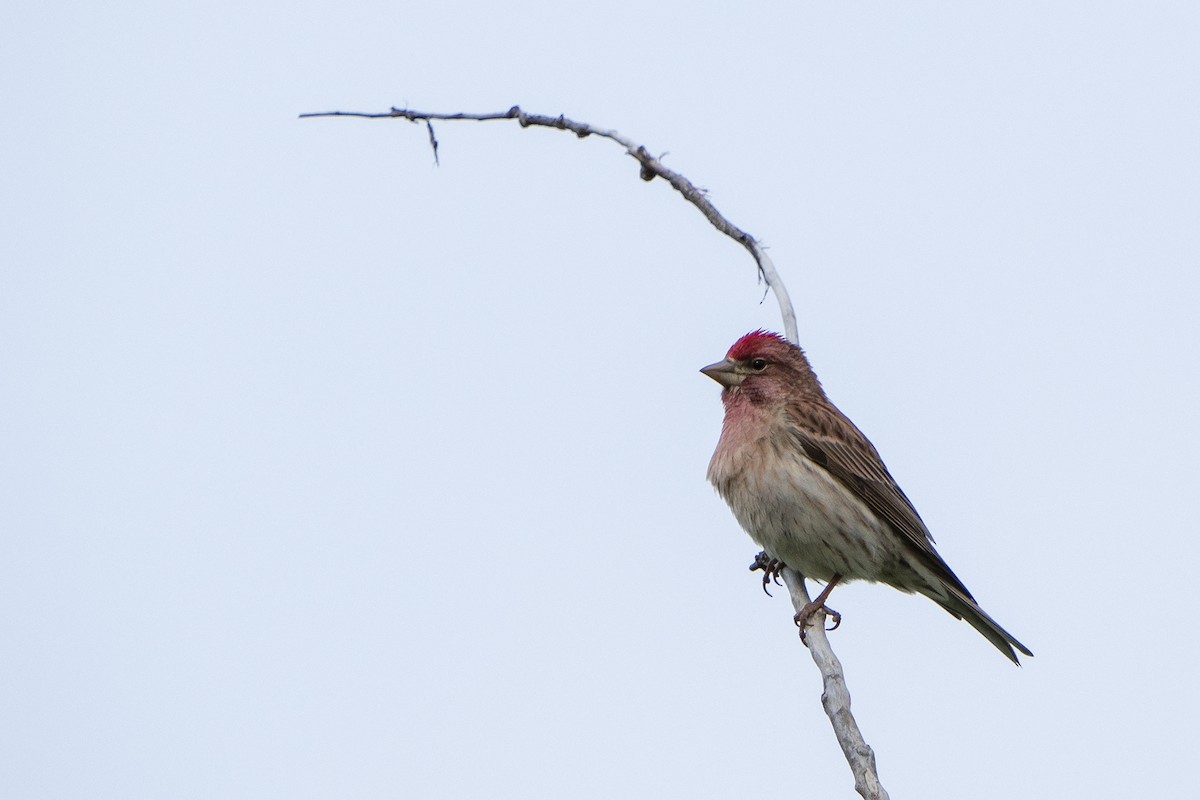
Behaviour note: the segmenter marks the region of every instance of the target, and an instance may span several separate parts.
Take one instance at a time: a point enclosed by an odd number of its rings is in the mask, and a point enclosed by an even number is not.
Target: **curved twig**
[[[787,339],[798,341],[796,316],[787,291],[770,258],[756,239],[727,220],[692,182],[665,166],[644,147],[613,130],[605,130],[561,116],[554,117],[527,113],[516,105],[504,112],[478,114],[460,113],[431,113],[393,107],[388,113],[334,112],[302,113],[301,118],[323,117],[402,118],[414,123],[425,122],[436,161],[438,144],[432,125],[432,121],[478,121],[515,120],[523,127],[539,126],[571,131],[581,138],[594,135],[616,142],[641,165],[640,177],[647,181],[660,176],[699,209],[714,227],[746,248],[754,258],[760,276],[777,298]],[[841,665],[830,646],[824,630],[824,613],[814,615],[815,624],[808,629],[807,642],[809,651],[823,678],[822,703],[855,778],[855,788],[865,800],[888,800],[888,795],[879,782],[873,751],[865,742],[850,711],[850,699]],[[797,612],[810,600],[802,575],[786,568],[782,573]]]
[[[613,141],[625,148],[626,152],[641,164],[641,178],[648,181],[657,176],[667,181],[691,203],[698,208],[715,228],[736,241],[748,250],[755,260],[760,276],[775,295],[780,307],[785,335],[794,342],[798,337],[795,313],[786,289],[765,249],[754,237],[734,225],[717,210],[701,190],[683,176],[666,167],[644,147],[613,130],[605,130],[561,116],[554,117],[527,113],[515,105],[504,112],[477,114],[424,112],[393,107],[389,112],[371,113],[334,111],[301,114],[301,118],[340,116],[375,119],[380,118],[402,118],[414,122],[424,122],[429,126],[430,140],[437,159],[437,142],[431,126],[432,121],[478,121],[515,120],[523,127],[539,126],[571,131],[581,138],[593,135]]]

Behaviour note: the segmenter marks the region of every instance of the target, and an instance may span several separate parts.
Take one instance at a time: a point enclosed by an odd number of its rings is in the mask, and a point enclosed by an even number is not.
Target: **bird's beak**
[[[745,376],[737,370],[736,364],[728,359],[704,367],[699,371],[726,387],[734,387],[740,385]]]

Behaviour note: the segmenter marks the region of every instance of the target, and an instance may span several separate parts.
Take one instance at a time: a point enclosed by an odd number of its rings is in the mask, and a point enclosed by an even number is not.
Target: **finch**
[[[796,618],[802,632],[809,616],[823,604],[835,584],[856,580],[884,583],[907,593],[919,592],[970,624],[1007,657],[1019,664],[1014,648],[1029,657],[1033,653],[986,614],[936,551],[932,536],[868,439],[826,396],[802,349],[775,333],[760,330],[743,335],[729,350],[725,359],[700,370],[723,386],[722,396],[725,414],[720,438],[708,468],[708,478],[731,508],[739,523],[775,563],[776,572],[783,565],[828,585]]]

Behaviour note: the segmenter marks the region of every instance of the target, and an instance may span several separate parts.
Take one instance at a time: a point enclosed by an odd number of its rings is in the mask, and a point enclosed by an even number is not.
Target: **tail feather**
[[[947,586],[945,596],[928,595],[955,617],[966,621],[993,644],[1002,653],[1019,666],[1020,662],[1013,648],[1032,658],[1033,653],[997,623],[968,596],[964,595],[953,587]]]

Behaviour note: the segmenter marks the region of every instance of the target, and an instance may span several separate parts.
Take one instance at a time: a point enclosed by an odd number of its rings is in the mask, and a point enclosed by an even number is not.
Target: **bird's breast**
[[[848,579],[878,580],[882,567],[899,556],[895,536],[862,501],[819,465],[809,459],[785,430],[769,429],[766,435],[750,436],[727,424],[709,466],[708,477],[750,536],[770,554],[808,577],[826,581],[836,574]]]

